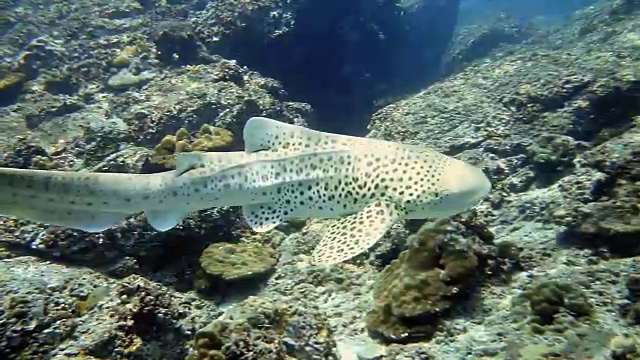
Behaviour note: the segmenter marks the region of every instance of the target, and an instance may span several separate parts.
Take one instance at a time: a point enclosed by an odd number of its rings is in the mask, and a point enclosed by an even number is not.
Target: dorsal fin
[[[243,138],[245,145],[245,151],[250,153],[265,150],[277,151],[284,150],[294,152],[316,150],[328,150],[345,148],[346,143],[359,139],[353,137],[322,132],[295,125],[285,123],[263,117],[252,117],[246,123],[243,132]]]
[[[176,170],[179,175],[186,173],[186,172],[195,168],[200,167],[203,162],[202,157],[200,153],[194,153],[182,153],[176,154]]]

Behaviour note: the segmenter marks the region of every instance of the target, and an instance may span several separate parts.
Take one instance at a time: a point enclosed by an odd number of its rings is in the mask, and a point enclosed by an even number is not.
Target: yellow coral
[[[175,147],[175,151],[176,153],[187,152],[191,151],[191,146],[184,140],[179,140],[178,142],[177,140]]]
[[[139,52],[138,46],[126,46],[112,61],[112,65],[115,67],[125,67],[129,65],[131,61],[131,58],[136,56]]]
[[[176,132],[175,136],[178,141],[184,140],[188,140],[190,137],[189,131],[186,128],[182,127]]]
[[[166,135],[154,149],[154,153],[150,162],[162,165],[168,168],[175,168],[175,159],[174,154],[177,153],[195,151],[207,152],[232,148],[234,136],[231,131],[221,128],[204,124],[196,135],[192,136],[186,128],[181,128],[173,135]]]
[[[214,131],[212,126],[208,124],[203,124],[200,129],[199,133],[202,135],[206,134],[213,135]]]
[[[14,72],[10,72],[5,74],[0,79],[0,91],[4,91],[13,88],[22,84],[26,79],[25,75],[21,73]]]

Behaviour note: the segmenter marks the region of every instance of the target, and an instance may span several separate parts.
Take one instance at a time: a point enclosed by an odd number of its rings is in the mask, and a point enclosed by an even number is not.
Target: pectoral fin
[[[378,200],[370,204],[357,213],[343,218],[332,223],[323,235],[322,239],[314,250],[312,256],[312,263],[317,264],[333,264],[345,261],[369,249],[382,237],[397,220],[401,219],[405,212],[400,206],[386,201]]]
[[[148,223],[155,229],[162,232],[170,229],[176,226],[181,223],[183,219],[189,215],[189,211],[179,210],[163,211],[153,210],[151,211],[145,211]]]

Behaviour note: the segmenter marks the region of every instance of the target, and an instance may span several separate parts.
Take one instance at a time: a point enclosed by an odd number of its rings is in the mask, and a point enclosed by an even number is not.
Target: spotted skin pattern
[[[314,263],[331,264],[346,260],[366,250],[376,243],[396,221],[404,219],[442,218],[464,210],[474,205],[490,190],[490,183],[480,170],[465,163],[427,148],[371,139],[324,133],[264,118],[252,118],[247,122],[243,133],[245,151],[217,153],[190,153],[177,156],[177,170],[156,174],[126,174],[0,169],[0,214],[88,231],[97,232],[115,225],[131,214],[144,212],[152,226],[161,231],[174,227],[192,211],[222,206],[241,206],[247,223],[257,232],[269,231],[285,220],[296,218],[332,218],[339,219],[328,226],[312,257]]]
[[[376,200],[357,213],[343,218],[337,221],[325,231],[321,240],[313,252],[312,261],[316,263],[334,264],[352,258],[375,244],[379,238],[383,236],[390,227],[394,224],[395,220],[401,217],[405,212],[399,205],[381,200]]]
[[[276,153],[289,154],[308,151],[345,150],[350,158],[320,165],[327,167],[347,167],[353,171],[345,176],[328,177],[319,182],[300,183],[282,186],[273,203],[262,205],[260,214],[268,216],[273,223],[292,218],[342,218],[329,226],[311,257],[315,264],[332,264],[346,260],[366,250],[376,243],[396,221],[403,219],[439,218],[457,213],[473,205],[489,191],[490,187],[488,180],[480,170],[460,161],[425,147],[413,146],[378,140],[323,133],[274,121],[266,118],[252,118],[247,123],[243,134],[247,152],[266,150]],[[450,176],[458,178],[451,182]]]

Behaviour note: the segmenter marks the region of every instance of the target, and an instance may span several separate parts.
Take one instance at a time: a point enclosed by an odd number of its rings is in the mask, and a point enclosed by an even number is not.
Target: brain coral
[[[241,243],[228,243],[223,242],[210,245],[204,250],[200,258],[200,263],[203,270],[210,282],[227,282],[266,277],[272,272],[277,261],[276,251],[269,247],[256,243],[249,242]]]

